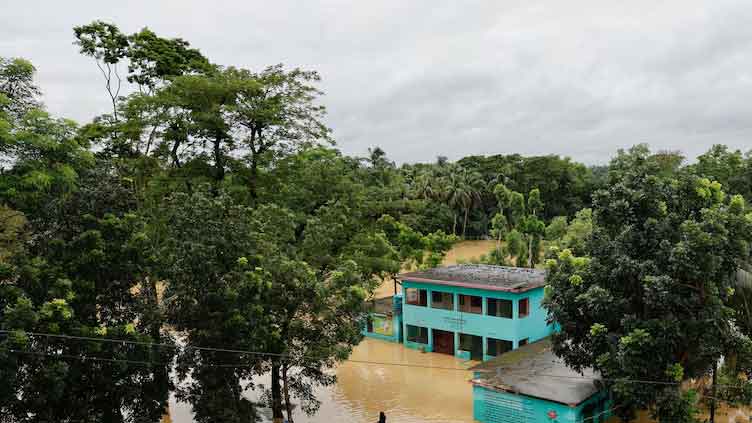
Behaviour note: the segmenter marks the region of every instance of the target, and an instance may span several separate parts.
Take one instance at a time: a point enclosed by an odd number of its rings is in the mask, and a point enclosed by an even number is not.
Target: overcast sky
[[[47,106],[53,113],[84,121],[109,110],[102,80],[93,62],[79,55],[73,43],[72,27],[98,18],[112,22],[129,34],[147,26],[162,36],[185,38],[215,63],[258,69],[274,62],[320,71],[328,114],[327,123],[333,129],[339,148],[349,154],[364,154],[368,147],[379,145],[397,162],[433,160],[439,154],[455,159],[472,154],[562,154],[590,164],[606,162],[616,149],[647,141],[654,149],[680,149],[692,158],[716,142],[747,150],[752,148],[752,4],[749,0],[603,1],[416,0],[338,1],[231,1],[183,0],[59,1],[9,0],[0,6],[0,56],[23,56],[35,63]]]

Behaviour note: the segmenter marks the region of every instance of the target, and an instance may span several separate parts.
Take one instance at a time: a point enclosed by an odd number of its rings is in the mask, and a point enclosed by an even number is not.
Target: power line
[[[223,352],[266,357],[277,357],[283,359],[295,359],[297,358],[289,354],[223,348],[190,346],[182,346],[174,344],[157,343],[140,341],[136,341],[117,339],[45,333],[33,332],[24,332],[25,334],[33,336],[90,342],[104,342],[123,345],[128,344],[152,347],[164,347],[179,350],[196,350],[218,352]],[[352,359],[348,359],[347,362],[363,364],[386,365],[392,366],[413,367],[440,370],[468,371],[470,369],[454,367],[431,366],[408,363],[386,362]],[[303,356],[296,359],[307,359],[314,360],[319,359],[311,356]],[[245,364],[237,364],[236,367],[246,367],[251,365]],[[14,331],[0,330],[0,333],[10,333]],[[166,364],[164,363],[149,362],[157,364]],[[15,350],[15,352],[22,352],[22,350]]]
[[[275,353],[221,348],[192,346],[188,345],[182,346],[174,344],[161,343],[138,341],[100,337],[79,336],[73,335],[58,334],[34,332],[24,332],[24,334],[33,336],[73,340],[99,342],[103,342],[126,345],[124,344],[138,345],[152,347],[162,347],[175,349],[192,350],[198,350],[234,353],[252,355],[263,355],[268,356],[287,357],[291,355],[287,354]],[[16,331],[0,330],[0,333],[4,333],[8,334]]]
[[[152,367],[157,366],[171,366],[173,362],[147,361],[115,358],[111,358],[83,355],[76,355],[61,353],[50,353],[46,352],[12,349],[4,348],[0,347],[0,351],[4,351],[13,354],[22,354],[42,356],[47,358],[70,359],[86,362],[88,361],[99,362],[122,363],[126,364],[141,365]],[[228,363],[224,364],[202,364],[195,366],[201,368],[205,367],[216,368],[231,368],[252,367],[252,365],[239,363]]]
[[[179,350],[194,350],[232,353],[265,357],[275,357],[283,359],[319,360],[315,357],[308,356],[294,357],[289,354],[213,347],[183,346],[175,344],[158,343],[118,339],[34,332],[23,332],[28,335],[69,340],[100,342],[104,342],[124,345],[128,344],[152,347],[164,347]],[[546,377],[579,380],[602,381],[673,386],[681,385],[681,382],[674,382],[644,379],[610,378],[551,374],[549,373],[509,371],[505,374]],[[97,357],[47,353],[22,350],[4,349],[12,353],[41,355],[45,356],[76,359],[83,361],[97,361],[120,362],[132,364],[153,365],[170,365],[171,363]],[[471,370],[467,368],[436,366],[407,363],[352,359],[348,359],[344,362],[360,364],[420,368],[425,369],[470,372]],[[227,363],[223,364],[201,365],[197,367],[250,367],[254,365],[239,363]],[[718,384],[718,387],[740,388],[739,386]],[[0,333],[8,334],[15,331],[0,330]]]
[[[603,411],[597,414],[590,417],[584,418],[580,422],[583,423],[586,421],[590,420],[594,420],[607,413],[609,413],[616,410],[616,409],[620,407],[621,406],[617,406],[607,410],[603,410]]]

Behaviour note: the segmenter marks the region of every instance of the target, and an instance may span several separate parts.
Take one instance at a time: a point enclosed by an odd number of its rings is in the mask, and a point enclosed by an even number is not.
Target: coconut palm
[[[461,167],[457,166],[450,176],[449,181],[448,188],[451,193],[449,204],[455,208],[460,208],[464,213],[462,233],[462,238],[466,238],[466,232],[469,214],[472,208],[480,202],[481,196],[481,190],[483,183],[483,179],[479,173],[470,171]],[[456,212],[455,214],[455,229],[456,227]]]

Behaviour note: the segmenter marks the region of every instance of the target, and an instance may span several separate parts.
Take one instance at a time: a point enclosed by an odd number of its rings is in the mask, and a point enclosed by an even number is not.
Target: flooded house
[[[364,335],[403,343],[407,347],[432,352],[454,355],[461,358],[481,361],[490,359],[518,347],[545,337],[553,332],[553,326],[547,323],[545,311],[542,306],[545,277],[545,271],[533,269],[473,264],[462,264],[400,274],[402,293],[386,299],[381,299],[382,304],[375,304]]]
[[[481,361],[490,359],[505,352],[547,336],[554,330],[546,321],[546,313],[541,304],[544,296],[545,272],[535,269],[485,265],[465,264],[430,269],[401,275],[404,299],[402,315],[405,342],[407,347],[454,355],[461,358]]]
[[[590,369],[586,369],[581,373],[572,370],[553,354],[549,337],[521,347],[473,367],[473,418],[483,423],[497,423],[513,421],[523,421],[531,423],[604,423],[610,416],[610,403],[606,391],[601,388],[597,373]]]

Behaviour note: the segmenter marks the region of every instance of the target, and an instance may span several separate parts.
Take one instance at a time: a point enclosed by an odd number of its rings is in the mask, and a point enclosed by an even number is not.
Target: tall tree
[[[248,151],[247,157],[250,167],[249,183],[251,196],[255,198],[257,194],[258,173],[259,163],[270,155],[297,151],[302,148],[331,142],[330,129],[325,126],[322,120],[325,114],[325,108],[316,102],[322,92],[313,85],[321,79],[317,72],[298,69],[286,71],[282,65],[275,65],[257,73],[239,69],[229,69],[228,73],[237,80],[252,82],[241,85],[231,110],[231,119],[235,123],[234,130]]]
[[[4,114],[8,120],[17,120],[30,111],[36,109],[40,109],[42,105],[38,98],[41,96],[41,91],[34,82],[34,77],[36,70],[32,63],[22,58],[6,58],[0,57],[0,94],[6,98],[0,104],[0,111]]]
[[[586,245],[587,257],[575,257],[566,249],[548,263],[548,295],[545,303],[551,320],[561,324],[561,331],[554,335],[555,352],[574,368],[592,367],[600,371],[614,395],[619,414],[627,419],[637,409],[648,409],[655,418],[665,422],[694,421],[693,392],[682,390],[681,381],[706,375],[721,355],[728,355],[749,343],[733,326],[729,307],[736,273],[741,262],[749,259],[752,234],[752,215],[742,196],[726,196],[719,183],[691,175],[668,172],[653,160],[646,149],[640,147],[619,154],[612,162],[609,188],[596,193],[593,211],[593,233]],[[660,381],[653,384],[634,384],[633,380]]]
[[[102,21],[95,21],[87,25],[75,27],[74,32],[76,39],[75,44],[79,46],[82,54],[93,58],[105,81],[105,88],[110,98],[114,120],[118,121],[118,103],[123,82],[118,65],[120,61],[126,57],[128,46],[128,38],[115,25]]]

